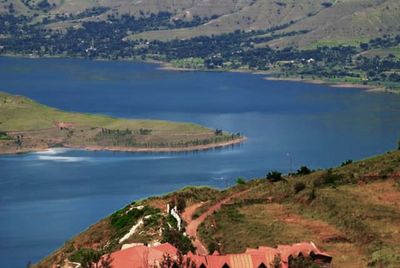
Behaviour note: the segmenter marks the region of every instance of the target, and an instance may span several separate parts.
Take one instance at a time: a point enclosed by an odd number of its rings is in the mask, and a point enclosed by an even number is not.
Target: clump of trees
[[[343,167],[349,165],[353,163],[353,160],[347,160],[341,163],[342,168]]]
[[[193,252],[195,251],[195,247],[193,245],[191,239],[186,236],[185,236],[179,231],[173,228],[170,228],[166,226],[163,230],[163,234],[162,241],[160,242],[164,243],[167,242],[173,245],[180,251],[184,254],[186,254],[190,251]]]
[[[283,179],[282,175],[283,174],[277,171],[271,171],[266,175],[266,179],[272,182],[277,182],[282,180]]]
[[[101,250],[96,250],[88,248],[83,248],[76,251],[71,255],[69,259],[70,261],[80,263],[82,268],[99,268],[97,267],[106,268],[111,268],[112,260],[110,254],[105,255],[105,252]]]
[[[163,258],[161,262],[160,263],[160,267],[167,268],[195,268],[198,266],[189,258],[184,258],[183,253],[178,250],[176,258],[172,258],[170,255],[166,254],[163,255]]]
[[[307,175],[312,173],[313,171],[306,166],[301,166],[299,170],[298,168],[296,175]]]
[[[243,178],[239,177],[236,179],[236,183],[239,185],[243,185],[247,183],[246,182]]]

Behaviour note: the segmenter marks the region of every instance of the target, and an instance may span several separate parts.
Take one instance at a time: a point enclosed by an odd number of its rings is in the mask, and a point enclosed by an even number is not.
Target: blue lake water
[[[263,176],[269,170],[289,171],[303,165],[315,168],[335,166],[348,159],[359,159],[394,149],[400,135],[400,96],[371,93],[356,89],[335,89],[325,86],[293,82],[267,81],[260,75],[238,73],[196,72],[175,72],[158,70],[156,65],[128,62],[116,62],[64,59],[34,59],[0,58],[0,90],[27,96],[45,104],[69,111],[96,113],[129,118],[144,118],[194,122],[213,128],[220,128],[234,132],[240,132],[249,138],[244,144],[228,148],[202,152],[161,154],[97,152],[57,149],[46,152],[0,157],[0,267],[24,267],[30,261],[35,262],[61,245],[68,239],[98,220],[133,200],[167,192],[189,185],[208,185],[218,187],[229,185],[239,176],[249,178]]]

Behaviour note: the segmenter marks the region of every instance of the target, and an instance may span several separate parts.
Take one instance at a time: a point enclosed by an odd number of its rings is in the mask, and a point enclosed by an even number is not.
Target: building
[[[318,249],[314,243],[300,243],[292,245],[280,245],[276,248],[266,247],[260,247],[256,249],[248,248],[244,253],[238,254],[233,254],[221,255],[217,252],[211,255],[196,255],[192,253],[183,256],[184,261],[190,260],[198,268],[273,268],[273,263],[280,262],[282,268],[289,268],[289,263],[292,258],[296,258],[301,256],[305,257],[309,257],[316,263],[324,267],[331,267],[332,257],[326,253]],[[178,250],[168,242],[154,247],[148,247],[141,245],[118,251],[111,254],[113,268],[156,268],[161,267],[161,263],[165,260],[166,256],[176,260],[178,257]]]

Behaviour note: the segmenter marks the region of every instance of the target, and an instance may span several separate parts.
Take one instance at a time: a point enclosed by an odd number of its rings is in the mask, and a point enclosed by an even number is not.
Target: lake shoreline
[[[223,142],[207,144],[208,145],[200,145],[185,147],[134,147],[112,146],[84,146],[63,144],[62,146],[52,147],[45,147],[43,146],[35,148],[25,148],[12,150],[4,152],[0,152],[0,156],[11,155],[16,155],[41,152],[51,149],[58,148],[63,148],[80,150],[87,151],[105,151],[118,152],[141,153],[171,153],[188,152],[203,151],[221,148],[237,145],[247,140],[247,137],[241,137],[232,140]]]
[[[152,62],[148,62],[151,63],[160,64],[159,70],[169,71],[186,72],[194,72],[198,71],[209,72],[224,72],[243,73],[247,73],[259,75],[265,75],[264,79],[271,81],[281,81],[298,82],[312,84],[325,85],[333,88],[337,88],[360,89],[369,92],[387,93],[394,94],[399,94],[399,92],[382,87],[373,85],[355,84],[347,82],[334,82],[328,81],[321,79],[312,79],[297,77],[281,77],[279,73],[275,73],[267,71],[258,71],[247,69],[235,69],[229,70],[225,69],[217,70],[212,70],[187,68],[175,67],[170,63],[166,62],[156,61]]]
[[[300,82],[304,83],[325,85],[334,88],[349,88],[365,90],[366,92],[377,93],[381,93],[400,94],[400,92],[380,86],[359,84],[355,84],[347,82],[334,82],[321,79],[313,79],[297,77],[282,77],[280,73],[276,73],[268,71],[260,71],[242,68],[243,69],[221,69],[213,70],[205,69],[185,68],[173,66],[170,62],[165,62],[157,60],[142,60],[137,58],[115,59],[93,58],[93,59],[82,57],[71,57],[62,55],[50,56],[41,56],[18,54],[5,54],[0,56],[3,57],[19,58],[32,59],[40,59],[45,58],[53,59],[51,58],[60,59],[64,58],[69,59],[86,59],[96,61],[122,61],[135,62],[160,65],[157,70],[183,72],[221,72],[244,73],[263,75],[265,75],[264,79],[272,81],[279,81]]]

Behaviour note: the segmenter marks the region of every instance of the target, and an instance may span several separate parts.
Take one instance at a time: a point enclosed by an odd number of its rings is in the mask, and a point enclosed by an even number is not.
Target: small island
[[[153,120],[135,120],[114,118],[108,116],[87,114],[71,112],[66,112],[40,104],[31,99],[6,93],[0,91],[0,154],[12,154],[46,150],[46,149],[58,147],[75,148],[89,150],[102,150],[136,152],[171,152],[205,150],[213,148],[228,146],[242,142],[246,139],[238,133],[234,134],[223,131],[219,129],[214,130],[195,124]]]

